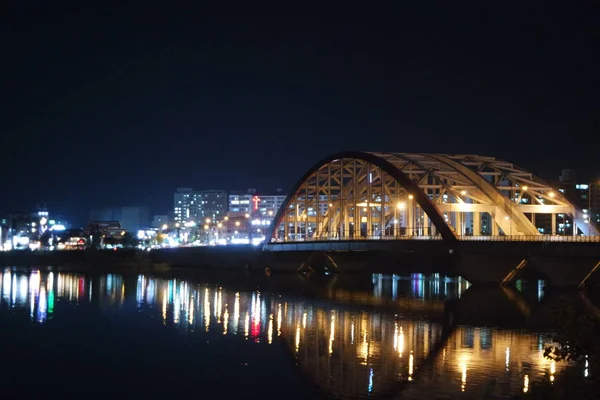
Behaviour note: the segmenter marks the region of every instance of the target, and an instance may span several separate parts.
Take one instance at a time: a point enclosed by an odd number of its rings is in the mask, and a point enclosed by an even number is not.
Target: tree
[[[552,321],[555,331],[553,338],[553,343],[545,348],[544,356],[557,362],[563,361],[568,362],[587,363],[591,379],[600,385],[600,320],[594,315],[585,312],[581,303],[575,296],[562,295],[557,304],[552,310]]]

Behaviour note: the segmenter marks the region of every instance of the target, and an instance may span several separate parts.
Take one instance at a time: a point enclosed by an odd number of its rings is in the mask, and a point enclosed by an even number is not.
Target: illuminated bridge
[[[459,241],[585,241],[600,242],[599,231],[590,222],[586,213],[567,200],[562,193],[532,173],[510,162],[484,156],[408,153],[342,152],[325,158],[310,168],[297,183],[276,216],[269,237],[267,247],[280,243],[301,242],[379,240],[442,240],[452,247]]]

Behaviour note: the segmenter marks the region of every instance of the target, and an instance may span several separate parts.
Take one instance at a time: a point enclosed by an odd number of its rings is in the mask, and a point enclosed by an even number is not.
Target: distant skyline
[[[158,214],[172,208],[172,194],[179,186],[203,189],[259,188],[288,191],[305,170],[328,154],[346,150],[481,154],[509,160],[548,179],[557,179],[562,169],[574,169],[584,181],[599,175],[597,141],[600,124],[600,31],[597,27],[598,3],[552,4],[532,2],[510,4],[429,2],[365,5],[358,9],[320,5],[318,11],[281,5],[282,10],[237,9],[235,14],[193,2],[179,2],[175,5],[150,0],[143,2],[8,2],[0,16],[0,44],[3,50],[0,119],[0,213],[32,210],[38,203],[82,223],[92,208],[116,205],[141,205]]]

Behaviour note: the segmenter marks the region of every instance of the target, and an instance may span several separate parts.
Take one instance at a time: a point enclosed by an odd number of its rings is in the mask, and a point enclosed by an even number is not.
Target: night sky
[[[597,136],[600,126],[600,5],[596,2],[556,2],[557,9],[539,2],[417,2],[405,8],[350,8],[351,2],[327,9],[323,4],[285,3],[288,8],[263,10],[238,8],[234,2],[219,10],[197,5],[205,2],[112,2],[7,1],[0,11],[0,100],[0,213],[33,211],[36,204],[46,202],[50,211],[70,215],[78,223],[85,223],[90,207],[146,204],[154,214],[172,209],[172,192],[178,187],[217,189],[289,189],[308,167],[327,154],[344,150],[474,153],[508,159],[550,178],[557,178],[562,168],[576,168],[585,178],[599,172]],[[363,7],[373,7],[380,2],[363,2]]]

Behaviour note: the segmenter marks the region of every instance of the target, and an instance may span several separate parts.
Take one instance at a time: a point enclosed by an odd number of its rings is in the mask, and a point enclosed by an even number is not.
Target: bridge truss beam
[[[541,234],[536,225],[536,215],[550,215],[552,234],[557,234],[557,217],[572,218],[574,235],[587,228],[589,234],[598,234],[596,228],[589,224],[584,213],[569,202],[549,185],[532,174],[510,163],[489,157],[461,155],[346,152],[334,155],[318,163],[298,182],[275,218],[269,238],[276,241],[359,239],[385,237],[440,237],[451,242],[466,236],[480,235],[533,236]]]

